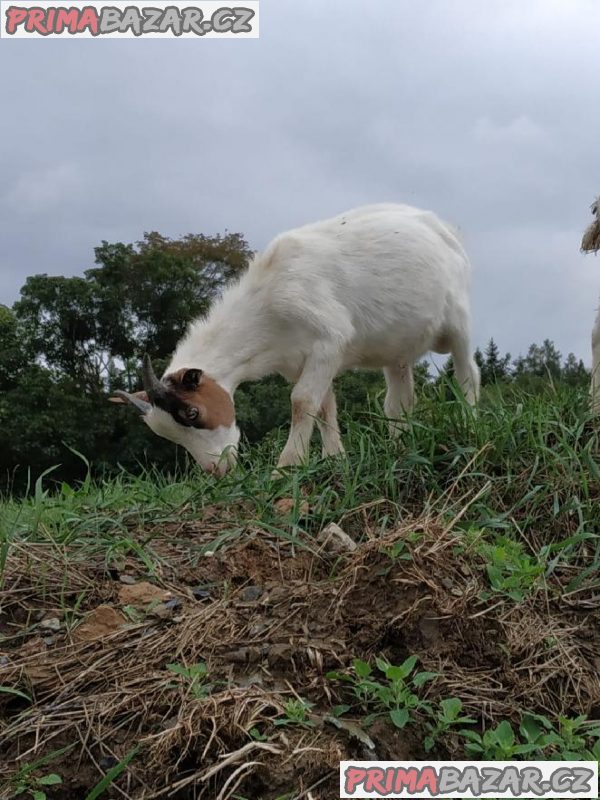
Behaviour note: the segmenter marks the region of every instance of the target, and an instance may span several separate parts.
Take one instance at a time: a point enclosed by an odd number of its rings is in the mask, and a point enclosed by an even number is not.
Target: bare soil
[[[347,700],[341,685],[326,678],[328,671],[349,669],[354,658],[384,657],[395,664],[417,654],[421,668],[440,675],[425,691],[429,700],[458,696],[482,728],[504,718],[517,723],[523,710],[548,715],[598,714],[600,710],[600,615],[598,598],[583,591],[570,598],[540,590],[519,605],[499,595],[483,600],[487,585],[484,562],[466,546],[461,534],[435,519],[412,520],[380,537],[371,530],[353,553],[333,554],[302,533],[294,543],[249,528],[214,552],[209,545],[230,523],[208,513],[204,519],[134,534],[154,552],[158,566],[151,573],[135,556],[107,566],[101,554],[29,544],[14,548],[7,565],[0,617],[0,684],[30,696],[32,703],[15,694],[0,693],[0,798],[11,798],[11,783],[21,767],[64,747],[72,748],[33,774],[59,773],[64,784],[46,790],[48,798],[82,800],[103,775],[138,745],[139,749],[129,766],[102,797],[148,800],[159,797],[263,800],[337,797],[338,761],[349,758],[414,759],[423,757],[424,721],[418,716],[401,732],[383,718],[367,728],[360,714],[347,714],[339,728],[332,718],[332,706]],[[308,726],[273,724],[284,716],[285,704],[296,696],[312,703]],[[189,667],[206,662],[209,677],[200,685],[166,668],[171,663]],[[462,755],[460,739],[448,737],[433,754],[437,759]]]

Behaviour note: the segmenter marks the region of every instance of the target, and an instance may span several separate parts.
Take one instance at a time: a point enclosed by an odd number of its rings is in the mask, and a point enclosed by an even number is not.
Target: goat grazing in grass
[[[306,460],[315,420],[320,430],[324,457],[343,453],[332,382],[338,373],[350,368],[383,369],[388,387],[384,407],[393,435],[398,432],[398,419],[413,407],[413,363],[429,351],[452,354],[455,374],[470,404],[477,401],[480,375],[470,353],[469,262],[455,231],[431,212],[396,204],[382,204],[358,208],[336,217],[295,229],[276,237],[262,254],[254,259],[240,281],[228,288],[206,317],[193,323],[178,346],[161,381],[157,378],[147,357],[143,364],[144,391],[133,394],[120,391],[113,400],[134,405],[153,432],[185,447],[204,469],[222,474],[234,461],[240,435],[236,422],[233,398],[238,384],[278,372],[293,384],[290,435],[277,463],[280,469]]]
[[[595,413],[600,415],[600,308],[597,313],[592,333],[592,381],[591,386],[592,408]],[[592,252],[597,253],[600,249],[600,196],[594,202],[591,207],[592,214],[595,216],[595,220],[589,225],[584,234],[582,239],[581,250],[584,252]]]

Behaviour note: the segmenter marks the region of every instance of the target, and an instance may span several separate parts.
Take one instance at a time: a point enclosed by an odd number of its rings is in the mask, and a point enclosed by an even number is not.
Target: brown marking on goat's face
[[[221,426],[229,427],[235,422],[235,410],[231,397],[216,381],[197,369],[181,369],[164,377],[168,392],[164,398],[157,399],[156,404],[171,415],[176,422],[184,426],[212,430]]]

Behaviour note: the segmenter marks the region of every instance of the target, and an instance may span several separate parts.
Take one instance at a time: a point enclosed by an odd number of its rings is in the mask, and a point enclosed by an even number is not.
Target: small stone
[[[195,599],[200,600],[207,599],[211,597],[210,591],[203,587],[199,586],[195,587],[191,590]]]
[[[256,624],[251,627],[249,632],[251,637],[255,637],[263,635],[268,629],[269,625],[266,623],[261,622]]]
[[[119,630],[125,623],[125,617],[112,606],[101,605],[89,612],[78,626],[73,630],[73,640],[77,642],[84,641],[92,641],[109,635]]]
[[[123,574],[119,576],[119,581],[124,584],[127,585],[133,585],[137,582],[136,581],[135,577],[125,574]]]
[[[50,646],[54,645],[55,641],[54,637],[43,637],[42,640],[43,641],[45,645]]]
[[[57,632],[61,629],[61,623],[60,619],[56,618],[48,618],[50,619],[45,619],[40,622],[39,625],[41,629]]]
[[[341,554],[350,552],[354,552],[357,548],[357,544],[341,527],[334,523],[330,523],[317,535],[317,541],[321,543],[325,549],[334,554]]]
[[[119,602],[124,606],[131,605],[137,609],[142,610],[159,603],[166,602],[173,597],[170,592],[160,588],[148,582],[140,582],[133,585],[124,585],[119,592]]]
[[[247,587],[242,591],[241,595],[241,599],[245,602],[253,602],[257,600],[261,597],[263,593],[263,589],[261,587],[252,585]]]
[[[181,608],[182,604],[181,600],[178,598],[172,598],[151,608],[151,613],[162,619],[168,619],[172,617],[175,610]]]

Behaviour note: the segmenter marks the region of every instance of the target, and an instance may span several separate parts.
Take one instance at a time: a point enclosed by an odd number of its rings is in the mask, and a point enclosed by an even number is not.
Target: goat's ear
[[[181,378],[181,384],[184,389],[192,391],[198,388],[202,378],[203,372],[199,369],[187,369],[183,374]]]

